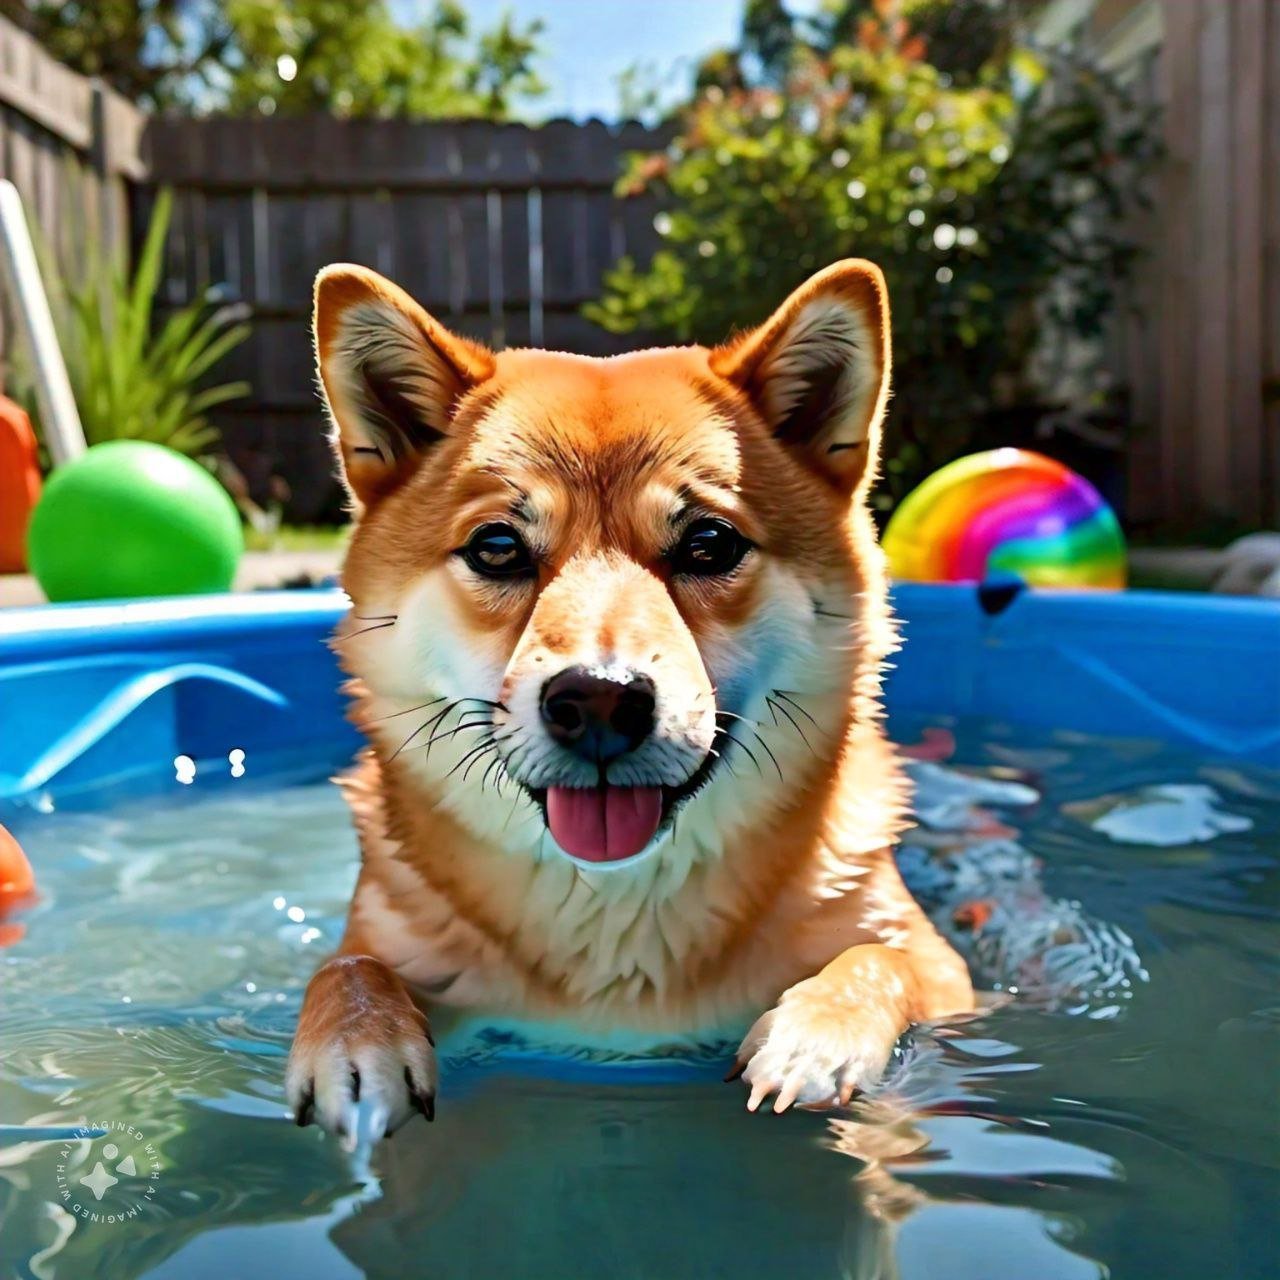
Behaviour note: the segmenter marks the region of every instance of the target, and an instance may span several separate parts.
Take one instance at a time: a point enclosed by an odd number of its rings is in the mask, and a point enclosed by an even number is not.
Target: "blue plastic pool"
[[[438,1123],[409,1127],[371,1157],[353,1161],[322,1135],[287,1123],[282,1069],[305,978],[336,937],[355,872],[355,846],[337,793],[324,781],[355,749],[325,638],[344,607],[339,592],[305,592],[0,612],[0,817],[30,852],[43,896],[33,908],[0,923],[0,1277],[306,1277],[389,1276],[866,1277],[1039,1280],[1081,1276],[1256,1277],[1275,1275],[1278,1140],[1273,1080],[1280,1063],[1276,929],[1280,884],[1280,605],[1152,594],[1021,596],[991,615],[967,588],[899,587],[905,642],[887,686],[891,728],[902,742],[945,727],[955,743],[949,774],[920,772],[921,790],[979,779],[993,839],[1042,866],[1045,900],[1088,921],[1091,941],[1125,951],[1113,984],[1063,1008],[1021,998],[975,1021],[914,1038],[882,1092],[840,1116],[747,1117],[723,1072],[725,1045],[690,1045],[632,1060],[531,1043],[509,1027],[461,1025],[447,1043]]]

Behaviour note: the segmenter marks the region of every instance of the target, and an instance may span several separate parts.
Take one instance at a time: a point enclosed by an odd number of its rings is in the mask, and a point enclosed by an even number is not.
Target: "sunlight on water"
[[[512,1028],[482,1027],[447,1039],[437,1124],[414,1123],[370,1156],[348,1157],[314,1129],[297,1130],[284,1114],[282,1068],[306,979],[338,937],[355,875],[355,844],[337,791],[327,783],[266,788],[237,760],[242,781],[175,775],[171,796],[98,814],[31,814],[18,828],[43,892],[20,938],[0,952],[0,1275],[45,1278],[471,1276],[953,1280],[1071,1280],[1104,1275],[1196,1280],[1274,1276],[1280,1002],[1276,997],[1280,778],[1259,769],[1206,765],[1144,745],[1058,736],[1029,742],[991,725],[965,725],[913,767],[921,787],[921,826],[907,842],[903,868],[984,981],[1020,994],[977,1019],[910,1038],[883,1089],[846,1113],[747,1116],[739,1086],[719,1084],[727,1047],[699,1044],[682,1058],[613,1063],[582,1051],[555,1063]],[[894,724],[901,741],[919,740],[923,725]]]

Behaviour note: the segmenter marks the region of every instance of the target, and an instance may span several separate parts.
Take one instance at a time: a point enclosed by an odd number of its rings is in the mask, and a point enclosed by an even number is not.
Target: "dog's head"
[[[890,366],[884,279],[871,263],[845,260],[812,277],[761,326],[718,348],[685,347],[596,359],[535,350],[490,351],[449,331],[394,285],[362,267],[328,267],[316,283],[316,343],[337,448],[359,518],[344,576],[354,607],[338,644],[363,689],[362,719],[386,766],[456,813],[475,834],[544,856],[550,843],[578,862],[624,864],[669,845],[679,815],[678,837],[707,852],[741,824],[804,802],[806,788],[836,761],[851,718],[870,707],[887,641],[880,570],[862,495],[871,479]]]

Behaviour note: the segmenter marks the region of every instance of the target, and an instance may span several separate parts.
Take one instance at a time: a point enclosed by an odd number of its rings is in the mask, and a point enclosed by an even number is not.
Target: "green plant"
[[[219,436],[207,415],[212,408],[248,393],[245,381],[205,386],[206,375],[251,332],[237,309],[206,297],[169,312],[158,324],[153,324],[156,297],[161,278],[164,246],[173,207],[169,191],[158,194],[131,278],[121,261],[103,253],[91,236],[82,270],[74,280],[54,263],[46,245],[41,253],[57,333],[87,441],[91,444],[118,438],[153,441],[194,457],[209,454]]]
[[[1010,3],[965,0],[985,15],[981,66],[967,65],[952,39],[946,71],[928,59],[929,45],[891,0],[846,6],[846,26],[813,32],[791,19],[780,0],[752,0],[741,50],[705,62],[673,145],[664,153],[634,157],[619,187],[623,193],[656,192],[666,207],[655,222],[664,244],[645,269],[623,260],[587,314],[609,330],[710,343],[760,319],[805,276],[836,258],[859,255],[877,261],[888,277],[893,311],[895,374],[883,505],[901,495],[922,473],[965,450],[1000,442],[1012,414],[1031,410],[1044,395],[1033,374],[1033,359],[1062,334],[1089,338],[1101,331],[1135,252],[1124,227],[1137,202],[1138,179],[1154,152],[1146,116],[1118,87],[1074,54],[1049,55],[1018,39]]]
[[[157,110],[302,113],[321,110],[345,116],[453,117],[460,116],[507,117],[517,103],[543,91],[535,67],[542,55],[540,20],[519,23],[508,13],[481,29],[459,0],[201,0],[96,0],[91,4],[61,0],[0,0],[0,14],[32,34],[59,60],[86,76],[99,77],[130,99]]]

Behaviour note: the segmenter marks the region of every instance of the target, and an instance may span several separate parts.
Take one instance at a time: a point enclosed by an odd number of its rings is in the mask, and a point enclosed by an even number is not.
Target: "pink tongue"
[[[594,788],[550,787],[547,794],[548,821],[552,835],[563,850],[576,858],[594,862],[614,861],[634,856],[646,846],[657,830],[662,818],[662,793],[660,787],[623,787],[608,785]]]

